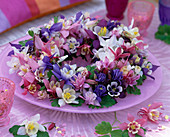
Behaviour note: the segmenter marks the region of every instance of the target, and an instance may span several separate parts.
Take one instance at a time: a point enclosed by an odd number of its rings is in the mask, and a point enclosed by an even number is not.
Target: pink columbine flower
[[[143,116],[141,117],[147,120],[151,121],[155,123],[158,123],[158,121],[161,116],[161,112],[158,110],[156,109],[159,108],[163,105],[161,102],[156,102],[158,103],[154,103],[150,105],[148,109],[146,108],[141,108],[139,112],[138,113],[139,116]]]
[[[146,120],[144,119],[140,119],[134,120],[134,116],[132,116],[132,115],[128,113],[128,117],[127,118],[130,123],[127,123],[125,122],[119,125],[119,128],[122,130],[128,130],[128,133],[129,137],[135,137],[135,134],[137,134],[143,137],[145,136],[144,131],[141,127],[145,124]]]
[[[90,45],[86,44],[81,45],[83,46],[77,47],[80,48],[80,54],[83,55],[93,54],[90,49]],[[77,54],[79,54],[78,52]]]
[[[137,81],[140,77],[140,75],[135,75],[133,70],[130,70],[127,74],[127,75],[122,78],[125,80],[126,86],[128,85],[132,86],[137,84],[136,79]]]
[[[78,91],[79,90],[83,90],[83,88],[89,88],[90,87],[89,84],[85,83],[86,79],[84,75],[83,77],[80,73],[78,75],[74,75],[72,79],[71,78],[71,83],[75,86],[75,90]]]

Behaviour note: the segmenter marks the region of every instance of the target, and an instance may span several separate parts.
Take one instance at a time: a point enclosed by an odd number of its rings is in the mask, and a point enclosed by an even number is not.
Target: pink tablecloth
[[[52,110],[45,109],[28,103],[17,97],[15,97],[14,103],[11,111],[9,115],[11,119],[10,123],[8,126],[4,127],[0,127],[0,137],[12,137],[12,135],[8,133],[9,128],[15,124],[20,124],[25,118],[29,117],[38,113],[40,113],[41,117],[41,123],[48,122],[48,121],[57,123],[58,125],[64,123],[66,123],[66,135],[69,137],[72,135],[76,135],[80,134],[85,136],[88,137],[95,137],[94,131],[95,131],[94,127],[103,120],[111,122],[114,121],[114,113],[92,114],[77,114],[62,112],[60,112]],[[164,102],[163,103],[165,107],[164,113],[168,115],[170,115],[170,83],[169,84],[170,76],[170,46],[165,44],[164,42],[157,40],[154,39],[154,34],[157,30],[159,24],[160,24],[157,11],[156,9],[152,23],[149,29],[148,30],[148,36],[143,40],[150,45],[149,49],[152,53],[160,61],[162,69],[163,69],[163,79],[162,84],[160,88],[156,94],[149,99],[142,103],[133,107],[123,110],[117,112],[118,119],[123,122],[127,120],[126,119],[127,113],[131,113],[136,116],[137,111],[142,107],[144,107],[151,103],[155,101],[162,102]],[[165,130],[158,132],[147,132],[146,136],[149,137],[169,137],[170,131],[170,124],[168,123],[162,123],[166,128]],[[56,137],[57,130],[53,129],[55,130],[50,131],[50,137]],[[97,13],[100,15],[105,15],[105,11],[101,11]],[[126,17],[123,21],[123,23],[127,21]],[[151,124],[147,125],[153,127],[157,125],[151,125]],[[5,48],[6,47],[2,47],[1,50]]]

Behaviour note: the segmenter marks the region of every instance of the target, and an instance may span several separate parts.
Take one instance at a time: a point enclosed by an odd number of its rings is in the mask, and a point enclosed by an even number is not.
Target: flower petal
[[[136,122],[137,122],[142,126],[146,123],[146,119],[137,119]]]
[[[20,127],[17,132],[18,135],[26,135],[26,132],[25,127]]]
[[[155,102],[157,103],[153,103],[149,108],[150,111],[150,109],[154,109],[158,108],[163,105],[161,102]]]
[[[33,116],[29,119],[32,121],[36,122],[40,120],[40,114],[37,114]]]
[[[60,106],[61,107],[65,105],[66,104],[64,100],[63,99],[59,99],[58,102],[58,103]]]
[[[37,137],[37,134],[33,134],[35,135],[31,135],[30,137]]]
[[[128,125],[128,124],[124,122],[125,123],[120,124],[119,127],[121,130],[126,130]]]
[[[134,116],[129,113],[128,114],[128,118],[127,118],[130,122],[134,121]]]
[[[139,129],[139,130],[137,134],[143,137],[145,136],[144,131],[143,129]]]
[[[43,125],[39,124],[39,130],[45,132],[45,129]]]
[[[23,121],[20,125],[24,125],[29,121],[27,119]]]
[[[62,98],[62,89],[58,87],[56,89],[57,96],[60,98]]]
[[[135,137],[135,134],[133,134],[129,132],[128,133],[129,137]]]

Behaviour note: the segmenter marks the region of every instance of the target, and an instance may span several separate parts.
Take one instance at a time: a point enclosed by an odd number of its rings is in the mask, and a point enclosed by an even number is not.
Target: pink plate
[[[128,95],[126,98],[122,99],[118,99],[117,98],[118,102],[117,104],[113,106],[108,108],[94,109],[88,108],[87,104],[86,106],[85,104],[80,107],[74,107],[67,105],[63,107],[53,107],[50,105],[50,101],[48,99],[43,101],[35,99],[34,97],[29,94],[25,95],[22,95],[23,89],[20,88],[19,85],[21,78],[19,77],[15,74],[10,75],[8,72],[9,70],[8,65],[7,67],[6,62],[10,60],[10,57],[7,57],[8,52],[11,51],[11,48],[8,43],[5,48],[0,55],[0,60],[1,58],[0,64],[0,68],[1,68],[0,72],[0,76],[2,77],[6,77],[10,79],[15,82],[16,86],[16,90],[15,95],[20,98],[32,104],[45,108],[61,111],[67,112],[78,113],[100,113],[111,112],[120,110],[128,108],[138,104],[146,100],[156,93],[160,86],[162,81],[162,69],[160,66],[153,74],[153,75],[155,78],[155,80],[153,80],[149,78],[147,78],[142,86],[138,86],[141,90],[141,95]],[[160,65],[160,64],[154,56],[150,53],[149,55],[149,59],[152,63],[156,65]],[[28,39],[28,35],[24,37],[19,39],[11,43],[16,43],[19,41],[26,39]]]

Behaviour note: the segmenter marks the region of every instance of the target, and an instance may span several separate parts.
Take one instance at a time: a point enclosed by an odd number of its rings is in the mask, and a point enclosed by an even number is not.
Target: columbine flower
[[[31,71],[30,68],[31,67],[27,64],[23,65],[21,65],[19,69],[20,69],[20,72],[17,74],[20,76],[24,76],[26,73]]]
[[[89,73],[86,67],[79,67],[77,70],[77,72],[80,72],[82,76],[85,76],[86,77]]]
[[[18,71],[20,67],[20,63],[18,58],[14,57],[13,56],[11,60],[7,62],[7,65],[11,68],[9,70],[9,74],[11,74]]]
[[[43,91],[38,91],[37,95],[38,97],[37,98],[41,100],[46,99],[44,98],[48,98],[48,94],[47,94],[46,90],[41,90]]]
[[[138,115],[145,119],[153,122],[158,123],[159,118],[161,117],[161,112],[157,109],[160,108],[161,108],[163,104],[160,102],[156,102],[158,103],[154,103],[150,105],[149,106],[148,110],[147,108],[141,108],[139,112],[138,111]]]
[[[123,74],[122,76],[123,73],[118,69],[114,69],[116,70],[111,70],[111,74],[112,80],[113,81],[119,82],[120,86],[122,84]]]
[[[71,103],[78,104],[79,102],[75,100],[77,97],[75,90],[73,89],[72,88],[70,85],[64,85],[63,90],[62,92],[61,88],[56,88],[56,92],[58,97],[62,99],[59,99],[58,101],[58,105],[59,103],[60,107],[65,106],[63,105]]]
[[[30,121],[26,120],[25,120],[20,124],[25,126],[23,128],[23,126],[19,128],[17,134],[20,135],[28,135],[30,137],[36,137],[37,135],[37,133],[40,129],[40,131],[45,132],[45,130],[44,126],[38,123],[38,122],[40,119],[40,114],[36,114],[36,115],[30,118]]]
[[[118,97],[123,90],[123,89],[120,85],[119,87],[117,82],[110,82],[112,83],[107,85],[108,95],[112,97],[115,97],[113,96]]]
[[[132,115],[128,113],[128,118],[127,118],[130,123],[129,124],[125,122],[119,125],[119,128],[122,130],[128,130],[128,133],[129,137],[135,137],[135,134],[137,134],[143,137],[145,136],[144,131],[141,127],[145,124],[146,120],[144,119],[136,119],[138,120],[134,121],[134,116],[132,116]]]
[[[134,19],[132,19],[131,24],[129,27],[124,26],[126,27],[124,27],[125,33],[126,36],[132,38],[134,38],[140,36],[139,31],[139,29],[137,27],[133,28],[132,28],[134,23]]]
[[[75,70],[77,67],[77,65],[76,64],[72,65],[65,64],[63,68],[61,70],[60,68],[61,74],[61,75],[67,79],[69,79],[75,74]]]
[[[35,73],[34,71],[35,79],[38,80],[40,82],[44,81],[42,80],[44,79],[48,79],[47,72],[46,70],[43,74],[43,72],[44,68],[42,67],[38,68],[40,69],[36,69]]]
[[[135,68],[134,72],[135,72],[136,75],[138,75],[142,76],[143,74],[142,68],[141,67],[136,65]]]
[[[97,69],[100,70],[107,68],[108,70],[108,68],[112,69],[116,66],[115,65],[114,61],[110,62],[108,58],[106,56],[104,61],[100,60],[102,61],[97,61],[96,64]]]
[[[73,37],[71,37],[71,38],[67,40],[67,41],[69,45],[68,44],[69,48],[69,51],[72,53],[76,53],[77,51],[77,47],[81,46],[80,45],[80,43]]]
[[[98,85],[97,85],[94,91],[94,92],[97,96],[97,99],[99,103],[103,100],[100,98],[107,95],[106,92],[106,87],[104,85],[100,84]]]
[[[76,91],[80,90],[81,92],[83,89],[84,88],[89,88],[90,87],[89,84],[85,83],[86,79],[84,75],[83,77],[79,72],[76,76],[75,74],[71,79],[71,82],[75,88]]]
[[[97,95],[94,93],[93,92],[91,86],[88,90],[84,89],[83,90],[83,98],[81,95],[80,97],[85,100],[86,105],[87,104],[91,104],[96,106],[100,106],[100,104],[97,99]]]
[[[84,44],[78,48],[80,48],[80,51],[81,55],[85,55],[84,56],[89,54],[93,54],[90,49],[90,45],[86,44]],[[77,54],[78,54],[78,53],[77,52]]]
[[[109,30],[105,27],[95,26],[94,28],[94,32],[93,33],[100,37],[107,38],[111,37],[110,36],[110,34]]]
[[[99,73],[95,72],[95,73],[97,77],[95,80],[95,81],[103,83],[104,81],[105,83],[106,78],[106,74],[102,73]]]

